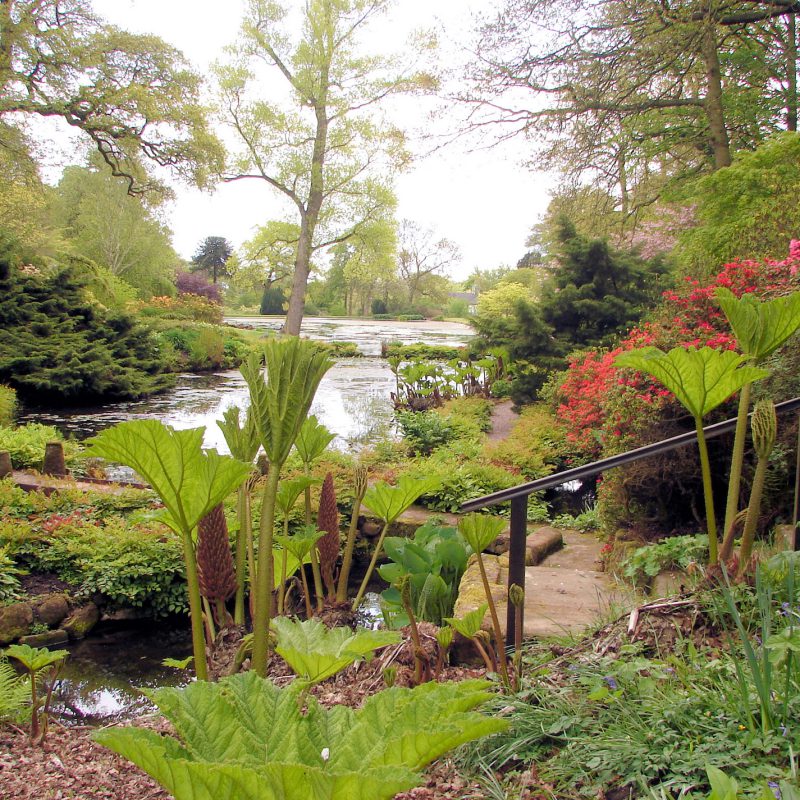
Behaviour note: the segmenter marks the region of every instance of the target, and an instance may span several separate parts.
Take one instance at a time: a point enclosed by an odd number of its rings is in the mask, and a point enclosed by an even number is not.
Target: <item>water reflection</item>
[[[162,666],[161,662],[164,657],[183,658],[191,653],[191,640],[188,622],[182,621],[176,624],[144,622],[120,624],[108,623],[95,630],[90,638],[69,646],[70,653],[54,690],[54,710],[63,720],[84,723],[128,719],[154,709],[153,705],[140,690],[165,686],[177,686],[185,683],[187,673]]]
[[[378,357],[381,339],[461,345],[473,334],[468,326],[457,323],[413,322],[406,323],[314,318],[304,321],[303,333],[317,339],[355,341],[366,356],[362,358],[339,359],[323,379],[311,410],[337,437],[332,446],[342,450],[357,450],[387,434],[392,422],[392,408],[389,396],[394,387],[394,377],[386,361]],[[247,387],[240,373],[233,370],[211,374],[181,374],[175,387],[167,392],[141,400],[55,410],[29,409],[18,418],[18,423],[39,422],[55,426],[69,436],[84,439],[118,422],[135,419],[156,418],[178,429],[206,426],[204,444],[223,453],[229,452],[216,422],[231,405],[246,407],[248,400]],[[277,328],[282,321],[277,318],[231,318],[230,322],[258,328]]]

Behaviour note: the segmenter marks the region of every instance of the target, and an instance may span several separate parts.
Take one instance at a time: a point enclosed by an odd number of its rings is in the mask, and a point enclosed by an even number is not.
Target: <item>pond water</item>
[[[302,334],[323,341],[353,341],[365,357],[338,360],[322,380],[311,410],[337,437],[333,445],[342,450],[355,450],[387,433],[392,421],[392,410],[389,395],[394,387],[394,377],[386,361],[378,357],[382,341],[389,340],[458,346],[465,344],[475,332],[466,324],[424,321],[414,322],[382,322],[367,320],[312,318],[304,321]],[[227,453],[223,436],[215,423],[229,406],[238,405],[241,409],[247,405],[247,388],[239,372],[234,370],[216,373],[179,375],[175,387],[164,393],[140,400],[64,409],[26,409],[18,419],[20,423],[35,421],[53,425],[69,436],[82,439],[116,423],[132,419],[157,418],[178,429],[206,426],[204,445]],[[283,323],[281,318],[236,317],[226,319],[230,324],[257,329],[276,329]]]

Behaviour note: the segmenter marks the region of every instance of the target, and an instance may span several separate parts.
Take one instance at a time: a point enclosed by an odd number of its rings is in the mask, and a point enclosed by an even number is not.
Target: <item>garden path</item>
[[[492,408],[491,421],[491,427],[487,434],[488,441],[500,441],[506,439],[510,435],[511,431],[519,418],[519,414],[513,410],[513,402],[509,399],[498,402]]]

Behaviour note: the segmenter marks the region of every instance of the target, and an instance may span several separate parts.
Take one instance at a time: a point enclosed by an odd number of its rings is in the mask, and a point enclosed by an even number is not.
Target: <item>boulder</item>
[[[65,618],[69,613],[69,604],[66,596],[61,593],[47,595],[34,602],[34,619],[51,627],[57,627]]]
[[[75,640],[84,638],[100,619],[100,612],[96,604],[90,602],[75,609],[64,622],[62,627],[66,632],[71,640]]]
[[[62,629],[56,629],[42,633],[24,636],[19,639],[20,644],[26,644],[34,648],[43,647],[52,647],[66,643],[69,638],[66,632]]]
[[[33,607],[28,603],[22,602],[0,607],[0,644],[7,644],[15,641],[28,632],[33,623]]]
[[[563,535],[561,531],[548,526],[543,526],[535,530],[526,536],[526,566],[535,566],[539,564],[549,555],[563,546]],[[506,530],[487,548],[487,552],[494,555],[502,555],[508,553],[510,546],[510,531]]]

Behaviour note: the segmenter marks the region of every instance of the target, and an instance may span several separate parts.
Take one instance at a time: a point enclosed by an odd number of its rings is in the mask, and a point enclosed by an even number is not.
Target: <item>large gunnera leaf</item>
[[[401,637],[395,632],[362,629],[354,632],[348,628],[339,627],[329,628],[319,620],[293,621],[284,617],[278,617],[272,622],[277,636],[276,652],[284,658],[295,673],[307,684],[318,683],[330,677],[357,660],[371,657],[376,649],[399,642]]]
[[[165,688],[150,693],[183,742],[148,730],[132,728],[105,729],[94,734],[96,740],[140,766],[179,800],[381,800],[387,800],[420,782],[420,769],[455,746],[508,727],[506,721],[484,717],[472,710],[492,696],[485,681],[467,681],[457,684],[428,683],[413,689],[393,688],[371,697],[359,711],[340,706],[325,711],[312,696],[307,699],[307,713],[300,713],[297,687],[279,688],[251,672],[222,679],[218,684],[199,682],[182,689]]]

